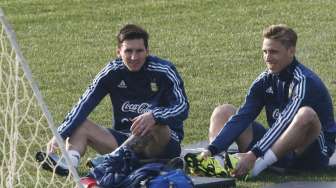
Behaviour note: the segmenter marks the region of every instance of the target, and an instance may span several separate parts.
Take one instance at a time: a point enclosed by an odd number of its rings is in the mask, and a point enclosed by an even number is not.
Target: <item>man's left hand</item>
[[[133,122],[131,127],[130,129],[132,133],[133,134],[139,136],[139,135],[142,136],[146,135],[152,128],[155,124],[156,123],[152,113],[151,112],[147,112],[145,113],[140,115],[136,117],[131,120]]]
[[[239,177],[247,174],[253,167],[257,158],[256,157],[253,152],[250,151],[246,153],[239,153],[235,155],[238,155],[239,161],[237,166],[233,173],[234,178],[235,177]]]

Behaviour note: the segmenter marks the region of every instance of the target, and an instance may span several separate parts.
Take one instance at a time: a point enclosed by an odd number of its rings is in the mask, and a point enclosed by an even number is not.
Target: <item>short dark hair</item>
[[[144,41],[145,48],[148,49],[148,43],[149,35],[146,30],[139,26],[134,24],[128,24],[121,28],[118,34],[117,35],[117,43],[118,47],[121,47],[121,44],[126,40],[139,39],[143,39]]]
[[[296,47],[297,37],[297,35],[295,31],[284,24],[280,24],[276,25],[272,25],[264,29],[263,33],[263,37],[268,39],[272,39],[277,40],[283,45],[287,48],[292,47]]]

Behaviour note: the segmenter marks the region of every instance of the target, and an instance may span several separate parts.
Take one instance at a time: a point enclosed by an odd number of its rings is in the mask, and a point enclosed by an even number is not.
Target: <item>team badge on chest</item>
[[[158,87],[157,83],[155,82],[151,82],[150,85],[151,91],[156,92],[157,92],[159,88]]]

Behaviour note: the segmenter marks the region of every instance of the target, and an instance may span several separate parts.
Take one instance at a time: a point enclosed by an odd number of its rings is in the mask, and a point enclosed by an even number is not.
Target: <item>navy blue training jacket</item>
[[[270,74],[267,70],[259,75],[259,76],[253,83],[249,90],[244,103],[237,112],[226,124],[212,143],[208,147],[212,154],[216,154],[222,151],[226,151],[234,141],[256,118],[265,106],[265,109],[269,128],[265,135],[253,146],[252,150],[257,157],[263,156],[264,154],[274,143],[286,129],[298,111],[301,106],[308,106],[315,110],[321,122],[323,135],[335,135],[336,131],[336,126],[334,118],[332,101],[326,87],[317,75],[309,69],[300,63],[294,58],[293,62],[286,68],[278,74]]]
[[[145,112],[151,111],[157,124],[168,125],[177,135],[181,141],[184,135],[183,128],[183,121],[188,117],[189,105],[185,92],[183,82],[174,65],[167,61],[154,56],[148,56],[145,63],[139,72],[130,72],[120,58],[116,59],[107,64],[98,74],[74,107],[67,115],[62,125],[58,127],[58,131],[63,138],[69,137],[77,127],[81,125],[90,113],[106,95],[109,95],[113,106],[114,123],[113,129],[129,132],[131,124],[131,119]]]

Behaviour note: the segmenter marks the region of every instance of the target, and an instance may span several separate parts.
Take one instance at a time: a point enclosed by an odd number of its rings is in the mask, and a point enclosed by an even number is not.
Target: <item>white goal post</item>
[[[0,99],[0,179],[0,187],[74,187],[75,185],[82,187],[79,182],[79,176],[76,170],[72,165],[67,165],[71,168],[69,177],[58,177],[55,173],[43,171],[39,163],[35,162],[35,155],[36,151],[45,149],[48,141],[52,135],[56,136],[58,145],[60,146],[61,154],[66,159],[67,164],[71,164],[62,138],[58,133],[56,129],[51,115],[36,83],[33,79],[31,71],[26,61],[21,52],[18,44],[16,41],[16,37],[1,8],[0,9]]]

